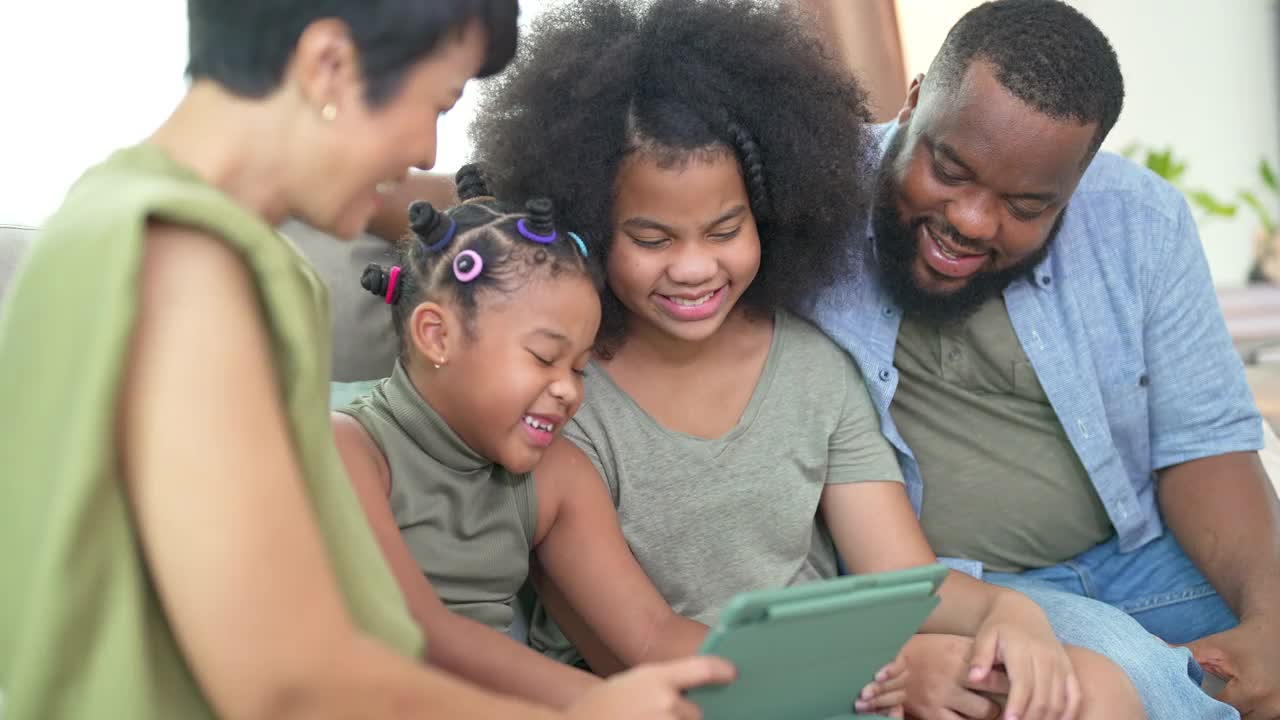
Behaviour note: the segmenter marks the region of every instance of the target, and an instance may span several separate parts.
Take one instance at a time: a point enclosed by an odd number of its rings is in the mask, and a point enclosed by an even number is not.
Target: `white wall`
[[[182,95],[186,47],[185,4],[177,0],[121,0],[110,4],[88,0],[48,0],[44,2],[0,3],[0,27],[6,30],[0,57],[0,222],[40,224],[57,206],[67,185],[86,167],[116,148],[142,139],[159,124]],[[1155,146],[1170,144],[1189,161],[1187,182],[1225,195],[1255,181],[1255,167],[1261,155],[1277,158],[1280,77],[1273,0],[1123,0],[1073,0],[1112,38],[1125,72],[1128,96],[1125,109],[1107,144],[1114,150],[1136,139]],[[923,72],[949,27],[975,0],[897,0],[908,73]],[[1244,211],[1235,221],[1209,220],[1200,225],[1216,281],[1224,285],[1241,284],[1249,261],[1254,226],[1253,216]],[[471,150],[464,135],[476,94],[473,90],[443,121],[438,169],[451,171],[466,160]],[[521,0],[526,22],[549,0]]]
[[[1222,3],[1197,0],[1070,0],[1107,34],[1118,54],[1126,82],[1125,108],[1105,147],[1116,150],[1135,140],[1159,147],[1170,145],[1188,162],[1186,184],[1227,196],[1243,186],[1258,186],[1256,168],[1263,154],[1275,162],[1280,138],[1280,54],[1277,50],[1275,0],[1230,0]],[[897,0],[908,75],[924,72],[951,25],[977,2],[970,0]],[[1223,285],[1242,285],[1249,264],[1256,221],[1244,208],[1234,220],[1204,219],[1200,223],[1202,237],[1216,283]]]
[[[185,1],[177,0],[120,0],[114,3],[91,0],[49,0],[19,3],[0,0],[0,26],[4,31],[0,47],[0,223],[39,225],[57,208],[67,187],[90,165],[102,159],[114,149],[140,141],[161,124],[185,92],[184,70],[187,50]],[[466,161],[470,149],[464,136],[476,94],[473,90],[443,119],[437,168],[451,172]],[[520,0],[525,21],[537,14],[543,0]]]
[[[86,168],[117,147],[138,141],[162,122],[184,91],[183,72],[186,54],[185,4],[171,0],[130,0],[106,3],[80,0],[72,2],[0,2],[0,28],[5,28],[0,55],[0,222],[38,224],[57,206],[65,189]]]

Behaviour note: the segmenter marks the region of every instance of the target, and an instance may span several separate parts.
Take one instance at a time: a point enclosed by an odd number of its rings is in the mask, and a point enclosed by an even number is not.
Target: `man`
[[[1042,604],[1063,640],[1107,654],[1130,672],[1152,718],[1235,716],[1199,690],[1200,668],[1158,640],[1188,647],[1203,668],[1228,681],[1220,696],[1250,720],[1280,717],[1280,536],[1276,496],[1258,460],[1261,423],[1221,317],[1193,219],[1179,193],[1153,175],[1098,148],[1120,112],[1124,88],[1116,56],[1102,33],[1079,12],[1054,0],[1002,0],[973,9],[953,28],[926,75],[913,80],[904,108],[884,133],[864,272],[831,293],[811,311],[814,320],[857,359],[935,551],[985,579],[1024,591]],[[991,704],[958,682],[924,684],[922,715],[981,717]],[[966,647],[916,651],[924,666],[961,678]]]

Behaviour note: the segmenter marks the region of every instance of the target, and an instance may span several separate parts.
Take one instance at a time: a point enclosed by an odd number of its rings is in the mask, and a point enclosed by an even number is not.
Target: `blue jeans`
[[[1122,554],[1114,537],[1075,558],[1055,566],[1018,573],[984,573],[983,580],[1023,592],[1043,608],[1061,641],[1102,654],[1125,669],[1141,696],[1149,718],[1155,719],[1194,718],[1239,718],[1237,711],[1201,691],[1202,670],[1185,648],[1170,648],[1163,642],[1184,643],[1234,627],[1238,620],[1182,550],[1171,532],[1132,553]]]

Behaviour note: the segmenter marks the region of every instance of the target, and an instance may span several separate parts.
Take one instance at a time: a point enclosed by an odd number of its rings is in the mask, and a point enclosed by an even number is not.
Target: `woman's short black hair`
[[[404,72],[414,63],[433,52],[446,39],[457,35],[469,22],[478,21],[485,31],[487,47],[481,78],[499,72],[516,53],[518,0],[188,0],[189,42],[188,76],[193,80],[211,78],[235,94],[246,97],[263,97],[278,87],[301,34],[310,23],[323,18],[337,18],[346,23],[359,53],[369,102],[375,106],[392,96],[399,88]]]
[[[471,134],[495,191],[508,198],[550,195],[566,224],[589,234],[593,252],[606,258],[612,238],[611,212],[619,163],[632,152],[648,153],[664,166],[677,166],[721,147],[733,153],[740,165],[761,238],[762,268],[742,300],[747,308],[762,311],[800,304],[850,270],[850,237],[860,238],[865,218],[869,140],[866,94],[851,74],[822,50],[808,18],[782,3],[754,0],[658,0],[652,4],[618,0],[579,0],[541,16],[524,39],[515,64],[485,88]],[[606,288],[598,351],[608,354],[624,337],[625,309]]]

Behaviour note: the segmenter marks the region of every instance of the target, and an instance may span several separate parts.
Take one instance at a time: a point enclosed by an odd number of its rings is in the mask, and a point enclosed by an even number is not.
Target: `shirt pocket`
[[[1012,393],[1020,398],[1044,404],[1049,404],[1049,400],[1030,361],[1017,360],[1013,361],[1012,374]]]

